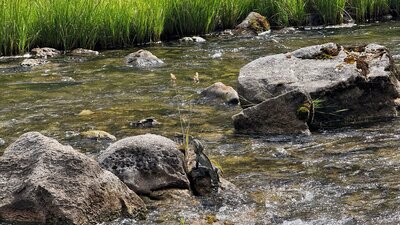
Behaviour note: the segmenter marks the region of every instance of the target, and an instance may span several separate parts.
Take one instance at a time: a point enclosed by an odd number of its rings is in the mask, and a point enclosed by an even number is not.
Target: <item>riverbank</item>
[[[399,14],[400,0],[246,0],[213,0],[209,1],[195,0],[99,0],[90,1],[86,0],[61,1],[57,0],[34,0],[36,1],[20,0],[14,1],[0,0],[0,55],[10,55],[23,53],[37,46],[47,46],[67,50],[79,47],[93,49],[109,49],[124,48],[139,43],[154,42],[176,36],[181,36],[193,34],[204,34],[215,30],[232,28],[251,11],[256,11],[266,16],[274,26],[279,26],[315,24],[335,24],[340,23],[350,15],[358,21],[362,22],[379,19],[385,16],[396,18]]]

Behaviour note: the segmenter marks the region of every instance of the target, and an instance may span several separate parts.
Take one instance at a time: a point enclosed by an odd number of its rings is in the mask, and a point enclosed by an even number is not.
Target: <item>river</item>
[[[139,70],[125,66],[123,57],[139,48],[105,51],[95,57],[76,57],[66,56],[50,59],[50,64],[25,71],[18,67],[22,59],[0,57],[0,137],[6,141],[6,145],[0,147],[0,152],[22,134],[29,131],[39,131],[86,153],[95,153],[106,147],[105,143],[82,140],[72,134],[92,129],[105,130],[118,138],[147,133],[152,133],[172,137],[190,122],[190,134],[203,140],[206,146],[206,153],[222,165],[224,178],[238,186],[250,200],[245,204],[234,207],[203,208],[178,207],[173,205],[152,211],[145,221],[122,220],[115,223],[122,224],[178,224],[181,217],[189,222],[210,214],[219,219],[239,224],[399,224],[400,218],[400,119],[367,126],[316,131],[309,137],[255,137],[236,135],[232,125],[231,116],[239,112],[241,108],[199,100],[200,90],[218,81],[236,87],[238,73],[241,67],[258,57],[291,51],[301,47],[333,41],[343,45],[360,45],[368,43],[376,43],[387,46],[394,55],[400,55],[400,21],[355,26],[351,28],[311,29],[301,29],[289,34],[272,33],[261,37],[243,38],[227,37],[223,38],[209,37],[207,43],[181,43],[174,41],[142,46],[166,62],[166,66],[152,70]],[[154,128],[132,128],[128,123],[153,116],[162,124]],[[78,116],[85,109],[94,111],[90,116]],[[177,76],[176,86],[170,82],[170,72]],[[191,78],[199,72],[200,83],[195,84]]]

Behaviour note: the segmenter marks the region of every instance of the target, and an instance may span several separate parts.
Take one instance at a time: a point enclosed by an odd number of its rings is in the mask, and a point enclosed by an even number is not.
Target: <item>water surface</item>
[[[120,139],[128,136],[151,133],[172,137],[182,129],[181,121],[185,122],[184,128],[190,120],[190,132],[205,142],[209,156],[219,162],[224,170],[224,177],[239,187],[251,199],[248,203],[230,207],[197,208],[168,206],[151,212],[147,220],[136,222],[142,224],[178,224],[180,218],[185,218],[187,222],[200,219],[209,214],[219,219],[242,224],[400,224],[400,119],[359,128],[343,128],[335,130],[314,132],[311,137],[252,137],[235,135],[230,117],[239,112],[241,108],[218,104],[212,104],[199,100],[199,94],[202,89],[218,81],[236,87],[238,72],[245,64],[261,56],[286,52],[305,46],[333,41],[343,45],[360,45],[373,42],[387,46],[394,55],[400,54],[400,22],[381,23],[341,29],[299,30],[292,34],[276,34],[253,38],[212,38],[205,44],[181,44],[175,41],[143,47],[165,61],[167,66],[152,70],[139,70],[125,66],[123,57],[139,48],[116,51],[106,51],[95,57],[83,58],[66,56],[50,60],[51,64],[25,71],[18,67],[22,59],[0,58],[0,137],[6,141],[6,145],[0,148],[0,152],[22,134],[29,131],[38,131],[84,152],[96,153],[108,144],[84,140],[73,135],[91,129],[105,130]],[[148,117],[154,117],[163,124],[155,128],[138,129],[130,127],[128,123]],[[77,115],[84,109],[94,111],[94,115],[84,116]],[[194,84],[192,80],[196,71],[200,74],[200,84]],[[176,86],[170,82],[170,72],[177,76]],[[118,221],[127,225],[135,221]]]

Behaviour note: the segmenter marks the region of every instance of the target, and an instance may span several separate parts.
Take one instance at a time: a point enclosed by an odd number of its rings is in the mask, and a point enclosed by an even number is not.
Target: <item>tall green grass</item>
[[[309,23],[309,19],[318,16],[324,24],[341,23],[345,11],[355,16],[358,21],[365,21],[371,19],[376,19],[388,13],[397,14],[400,10],[400,0],[206,0],[64,0],[0,0],[0,55],[20,54],[37,46],[42,47],[47,46],[65,50],[79,47],[94,49],[101,49],[120,48],[143,42],[155,41],[173,36],[178,36],[208,33],[217,29],[231,28],[238,24],[249,12],[256,11],[267,17],[273,25],[305,25]]]
[[[273,17],[275,22],[281,25],[303,25],[306,19],[306,5],[307,1],[305,0],[274,0],[276,1],[271,1],[272,8],[275,13],[276,11],[276,13]]]
[[[248,13],[252,11],[254,6],[254,0],[222,0],[220,5],[218,21],[219,21],[219,28],[225,29],[226,28],[231,28],[238,24],[240,21],[246,17]]]
[[[36,39],[38,31],[34,26],[36,20],[35,16],[34,11],[30,2],[25,0],[15,0],[11,1],[7,0],[0,0],[0,55],[10,55],[14,53],[23,52],[31,46],[32,42]]]
[[[349,3],[351,11],[355,16],[358,21],[365,21],[371,19],[377,19],[382,16],[388,13],[390,9],[391,4],[390,0],[350,0]],[[394,6],[395,6],[395,4],[391,5]]]
[[[315,10],[321,19],[324,24],[333,24],[342,23],[343,21],[344,9],[345,11],[346,0],[311,0],[310,2],[311,7]]]
[[[221,0],[206,0],[208,1],[200,0],[170,0],[169,3],[170,10],[169,11],[165,29],[167,34],[176,34],[180,35],[189,34],[200,34],[207,33],[215,29],[217,25],[218,20],[218,13],[221,6],[222,2]]]

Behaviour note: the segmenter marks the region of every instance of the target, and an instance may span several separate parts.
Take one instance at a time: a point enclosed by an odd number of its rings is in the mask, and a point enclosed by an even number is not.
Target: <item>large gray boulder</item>
[[[98,160],[103,167],[115,174],[134,191],[141,195],[150,195],[154,191],[172,188],[189,189],[189,183],[184,168],[183,159],[183,155],[177,148],[177,144],[170,139],[157,135],[148,134],[125,138],[113,144],[98,156]]]
[[[344,126],[396,117],[397,113],[394,100],[400,96],[399,83],[398,79],[399,75],[395,67],[392,57],[385,47],[374,44],[358,47],[342,47],[332,43],[303,48],[286,54],[273,55],[260,58],[248,64],[241,69],[238,81],[238,92],[241,97],[241,106],[246,107],[253,106],[291,91],[301,89],[310,95],[313,100],[313,119],[308,123],[312,126],[318,128],[336,126]]]
[[[138,51],[130,54],[125,57],[126,63],[130,66],[144,69],[148,69],[156,67],[164,66],[164,62],[158,58],[150,52],[142,49]]]
[[[0,160],[0,220],[13,223],[24,224],[93,224],[114,219],[122,216],[131,217],[141,215],[145,207],[142,200],[112,173],[101,168],[96,161],[76,151],[69,146],[63,146],[55,140],[44,136],[36,132],[31,132],[23,135],[14,143],[7,148]]]

